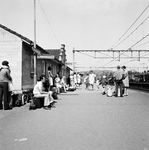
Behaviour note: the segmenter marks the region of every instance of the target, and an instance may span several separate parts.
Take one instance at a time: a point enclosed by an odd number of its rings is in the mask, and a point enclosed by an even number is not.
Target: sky
[[[45,49],[57,49],[61,47],[61,44],[65,44],[66,48],[67,62],[73,62],[73,50],[107,50],[112,48],[115,50],[127,50],[138,41],[148,34],[149,34],[149,20],[147,17],[149,16],[149,7],[147,8],[149,4],[149,0],[36,0],[36,43]],[[1,24],[13,30],[34,41],[34,0],[0,0],[0,24]],[[149,66],[149,60],[148,58],[138,61],[130,59],[121,59],[120,61],[111,59],[105,59],[105,55],[111,55],[107,53],[96,53],[97,58],[99,56],[104,58],[96,59],[94,58],[95,54],[87,52],[85,53],[75,52],[75,64],[76,70],[85,70],[86,68],[115,67],[118,65],[125,65],[129,67],[145,67]],[[149,38],[148,36],[131,49],[137,49],[141,50],[145,49],[149,49]],[[145,12],[141,16],[136,22],[135,21],[143,11]],[[149,53],[142,53],[145,57],[149,56]],[[129,27],[135,22],[135,24],[129,29]],[[129,56],[131,54],[125,54],[125,56]],[[124,36],[124,34],[128,29],[128,31]],[[137,56],[137,53],[132,54]],[[144,20],[147,18],[145,22]],[[136,30],[134,29],[139,28]]]

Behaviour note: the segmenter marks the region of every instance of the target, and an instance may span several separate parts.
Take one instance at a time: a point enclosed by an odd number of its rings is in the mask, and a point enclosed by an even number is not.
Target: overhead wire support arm
[[[97,52],[95,53],[100,52],[98,53],[103,52],[132,52],[130,51],[136,52],[141,51],[148,52],[149,50],[140,50],[142,49],[138,50],[132,50],[130,47],[129,49],[123,50],[102,50],[104,49],[98,50],[77,50],[73,49],[73,52]],[[148,36],[149,36],[149,34],[147,35],[143,38],[142,39],[142,40]]]

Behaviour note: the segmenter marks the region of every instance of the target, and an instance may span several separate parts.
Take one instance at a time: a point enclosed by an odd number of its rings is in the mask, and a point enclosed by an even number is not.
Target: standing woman
[[[124,96],[128,96],[128,92],[129,82],[128,72],[126,70],[126,66],[122,66],[123,71],[123,75],[124,79],[123,78],[124,91]]]
[[[53,78],[52,69],[49,65],[48,70],[48,76],[50,87],[54,86],[53,85]]]
[[[4,61],[3,60],[2,65],[0,69],[0,109],[3,109],[3,106],[5,111],[6,110],[11,109],[10,103],[11,101],[11,96],[12,88],[11,90],[12,85],[11,87],[12,83],[12,76],[11,78],[10,73],[9,63],[8,61]],[[4,95],[4,99],[3,103],[4,101],[4,107],[2,104],[2,101]]]
[[[55,79],[55,85],[57,89],[57,94],[60,94],[60,90],[61,86],[60,81],[59,73],[57,73]]]

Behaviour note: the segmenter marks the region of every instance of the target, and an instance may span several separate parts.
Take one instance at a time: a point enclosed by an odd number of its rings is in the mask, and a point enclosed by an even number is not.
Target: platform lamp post
[[[34,49],[36,49],[36,0],[34,0]],[[37,81],[37,53],[34,52],[34,87]]]

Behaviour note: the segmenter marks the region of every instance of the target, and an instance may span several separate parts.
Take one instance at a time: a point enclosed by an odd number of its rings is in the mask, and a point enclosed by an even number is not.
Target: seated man
[[[45,80],[45,76],[43,75],[41,76],[40,77],[40,81],[37,81],[37,83],[34,88],[33,91],[34,96],[40,98],[40,97],[44,97],[44,108],[46,109],[50,109],[50,108],[52,105],[54,101],[52,97],[52,92],[51,91],[47,92],[44,91],[44,85],[43,87]]]

